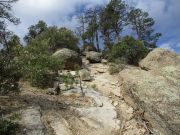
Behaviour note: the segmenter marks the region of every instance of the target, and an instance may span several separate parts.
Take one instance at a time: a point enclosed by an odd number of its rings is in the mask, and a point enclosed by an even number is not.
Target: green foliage
[[[11,62],[3,61],[6,59],[2,58],[2,59],[0,58],[1,65],[0,66],[0,94],[6,94],[11,91],[17,91],[18,89],[18,82],[21,76],[21,72],[20,74],[19,70],[16,70],[20,67],[13,61],[9,61]]]
[[[134,39],[133,37],[127,36],[123,38],[122,42],[121,42],[118,44],[113,46],[112,50],[110,51],[108,56],[109,60],[110,61],[114,62],[117,59],[122,59],[122,58],[127,60],[127,63],[132,64],[138,65],[138,62],[146,56],[148,52],[148,49],[144,46],[142,42]]]
[[[30,45],[33,44],[35,43],[33,42],[41,42],[46,40],[46,44],[49,46],[49,50],[52,52],[54,52],[59,49],[62,48],[67,48],[73,50],[78,51],[79,47],[78,49],[78,44],[79,40],[74,34],[72,31],[66,28],[58,28],[54,26],[55,27],[48,27],[45,31],[40,34],[34,39]]]
[[[17,121],[21,120],[21,114],[16,112],[13,112],[9,117],[10,120],[13,121]]]
[[[111,44],[117,43],[120,38],[120,34],[122,31],[125,25],[126,15],[127,17],[126,4],[121,0],[111,0],[103,9],[100,16],[100,30],[104,39],[105,48],[106,50],[110,50],[111,48]]]
[[[50,83],[53,83],[53,79],[55,78],[55,74],[58,70],[62,68],[62,64],[63,65],[61,60],[52,56],[52,55],[49,51],[48,41],[47,40],[41,41],[34,40],[31,44],[26,47],[22,53],[20,58],[19,61],[23,62],[22,67],[23,77],[28,80],[30,81],[33,86],[41,87],[43,88],[48,86],[52,84]]]
[[[70,89],[71,87],[72,89],[72,85],[77,81],[75,81],[75,77],[70,74],[72,73],[68,73],[68,74],[60,76],[60,81],[64,83],[65,83],[66,90]]]
[[[47,29],[47,25],[44,21],[40,20],[37,24],[33,25],[31,25],[28,29],[29,31],[27,35],[25,35],[24,40],[28,43],[37,36]]]
[[[99,52],[99,37],[102,37],[104,45],[104,50],[106,51],[110,51],[112,47],[112,45],[116,44],[121,41],[122,36],[121,35],[124,29],[125,30],[129,30],[130,27],[134,31],[135,31],[138,37],[138,40],[141,40],[146,47],[151,48],[155,48],[158,40],[161,36],[161,33],[156,33],[153,27],[155,23],[154,19],[150,17],[148,13],[134,7],[130,7],[124,0],[110,0],[108,4],[105,6],[89,8],[90,9],[85,10],[79,18],[80,27],[78,27],[78,32],[79,30],[80,34],[84,46],[87,43],[93,45],[96,43],[97,49]],[[125,26],[129,26],[128,28]]]
[[[86,96],[85,95],[82,85],[82,82],[79,71],[80,71],[81,67],[79,65],[75,65],[76,74],[78,78],[79,81],[75,82],[80,84],[80,86],[82,97]]]
[[[136,32],[137,35],[139,40],[143,41],[147,47],[154,47],[152,48],[156,47],[153,45],[156,44],[157,40],[161,37],[161,33],[154,33],[154,31],[153,27],[155,23],[154,19],[150,17],[149,16],[148,12],[144,12],[140,9],[132,9],[128,15],[128,20],[131,25],[132,25],[132,29]]]
[[[22,46],[18,44],[14,38],[16,36],[12,36],[14,37],[8,42],[9,48],[8,52],[5,48],[5,50],[1,50],[0,55],[0,88],[0,94],[6,94],[11,91],[15,91],[14,92],[18,90],[18,82],[22,75],[20,70],[22,66],[21,67],[21,63],[19,63],[17,58],[18,58],[20,53],[22,49]]]
[[[19,0],[7,0],[9,1],[5,0],[1,0],[0,3],[0,26],[4,25],[6,23],[3,23],[7,20],[13,23],[13,24],[17,24],[21,21],[19,19],[13,16],[11,12],[12,12],[12,4],[13,4]]]
[[[2,118],[0,118],[0,135],[14,135],[18,127],[18,124],[15,123],[10,120]]]

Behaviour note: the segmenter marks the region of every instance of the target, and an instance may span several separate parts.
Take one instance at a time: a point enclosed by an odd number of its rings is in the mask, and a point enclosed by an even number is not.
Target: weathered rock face
[[[107,97],[105,97],[98,92],[91,89],[83,89],[85,93],[85,97],[81,97],[81,88],[76,88],[65,92],[60,96],[52,96],[41,94],[36,93],[36,94],[30,92],[26,93],[22,93],[22,99],[25,99],[26,103],[32,107],[22,109],[22,123],[24,131],[23,135],[116,135],[118,131],[119,133],[121,122],[118,118],[118,115],[114,107],[111,103]]]
[[[77,65],[81,66],[82,64],[82,59],[78,53],[72,50],[64,48],[64,49],[59,50],[52,55],[59,58],[64,62],[64,65],[65,69],[75,69],[76,64]]]
[[[23,110],[22,115],[22,120],[24,127],[25,125],[24,134],[27,135],[45,135],[45,128],[41,120],[40,108],[36,107],[33,108],[32,106],[31,108],[29,108],[25,110]]]
[[[147,57],[140,62],[140,64],[139,64],[141,68],[148,70],[158,70],[166,66],[172,65],[173,66],[177,66],[179,65],[180,67],[180,56],[177,55],[177,54],[165,49],[157,48],[159,49],[156,49],[149,53]]]
[[[100,63],[101,61],[101,53],[96,52],[92,51],[88,52],[86,54],[86,59],[89,60],[90,63]]]
[[[177,54],[168,51],[163,49],[156,49],[147,56],[141,63],[140,66],[146,69],[152,69],[149,71],[147,71],[136,68],[128,69],[123,70],[120,74],[120,82],[122,82],[121,87],[121,91],[126,101],[130,104],[135,108],[142,108],[145,112],[145,116],[154,126],[159,128],[165,135],[178,135],[180,132],[180,76],[180,68],[177,62],[179,61]]]

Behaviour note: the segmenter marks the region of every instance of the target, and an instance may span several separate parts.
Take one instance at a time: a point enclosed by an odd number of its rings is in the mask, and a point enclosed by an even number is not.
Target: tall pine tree
[[[161,35],[161,33],[155,33],[153,27],[155,23],[154,19],[150,17],[149,16],[148,12],[144,12],[140,9],[132,9],[129,14],[128,17],[129,22],[132,26],[132,28],[136,33],[139,40],[143,41],[146,46],[149,47],[155,47],[155,45],[157,41]]]

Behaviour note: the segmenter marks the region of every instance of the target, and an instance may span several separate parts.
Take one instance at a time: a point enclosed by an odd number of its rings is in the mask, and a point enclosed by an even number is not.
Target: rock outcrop
[[[162,68],[170,65],[173,66],[177,66],[179,65],[180,67],[180,56],[177,54],[165,49],[159,48],[158,48],[154,50],[148,54],[146,58],[142,60],[139,64],[142,69],[151,70],[158,70],[162,69]]]
[[[81,66],[82,64],[82,59],[78,53],[72,50],[64,48],[64,49],[59,50],[52,55],[59,58],[64,62],[64,68],[70,70],[68,69],[72,69],[72,70],[76,68],[76,64],[77,65]]]
[[[77,87],[77,88],[66,91],[60,97],[56,96],[51,96],[38,93],[35,94],[31,92],[26,93],[26,92],[22,93],[21,98],[25,100],[27,104],[31,106],[26,109],[23,109],[22,114],[22,123],[25,135],[116,135],[120,129],[120,125],[121,121],[118,118],[117,112],[115,107],[111,103],[109,99],[98,92],[91,89],[83,89],[85,93],[85,97],[81,97],[81,89]],[[62,109],[62,105],[64,106]]]
[[[86,59],[89,60],[90,63],[100,63],[101,61],[101,55],[102,57],[101,53],[96,52],[92,51],[88,52],[86,54]]]
[[[121,72],[120,73],[121,91],[126,101],[135,108],[141,109],[145,111],[145,117],[152,123],[154,127],[156,127],[160,130],[166,135],[178,135],[180,132],[180,93],[180,65],[179,67],[180,60],[178,55],[164,49],[155,49],[143,60],[140,63],[141,68],[147,70],[143,70],[136,68],[126,69]]]
[[[22,121],[25,128],[23,132],[24,132],[25,135],[45,135],[45,128],[41,120],[40,108],[38,107],[31,107],[27,108],[28,109],[22,111]]]

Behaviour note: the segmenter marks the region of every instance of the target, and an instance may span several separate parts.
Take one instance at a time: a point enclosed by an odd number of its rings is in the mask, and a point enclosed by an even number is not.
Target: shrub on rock
[[[144,46],[142,42],[134,39],[133,37],[127,36],[123,38],[122,42],[121,42],[118,44],[113,46],[112,50],[109,52],[108,57],[109,61],[113,62],[117,59],[121,59],[124,58],[128,61],[126,62],[130,64],[138,65],[139,61],[145,57],[148,53],[148,49]]]

